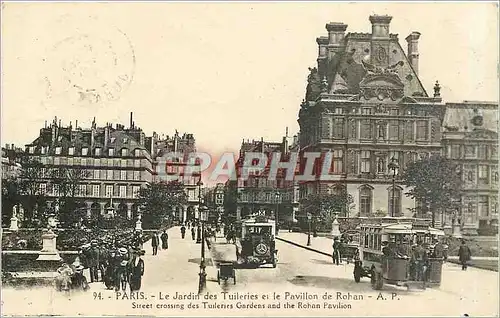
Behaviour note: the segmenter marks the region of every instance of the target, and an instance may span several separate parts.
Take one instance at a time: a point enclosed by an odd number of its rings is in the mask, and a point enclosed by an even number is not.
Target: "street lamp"
[[[200,262],[199,285],[199,289],[198,293],[200,294],[205,290],[206,286],[206,274],[207,276],[205,269],[206,268],[205,263],[205,229],[204,225],[208,218],[208,209],[204,206],[200,208],[199,214],[202,228],[201,233],[202,238],[201,239],[201,258]]]
[[[308,235],[307,246],[310,246],[311,244],[311,220],[312,218],[311,213],[307,213],[308,225]]]
[[[394,217],[395,211],[395,179],[399,166],[396,159],[393,157],[392,156],[391,161],[388,166],[389,170],[392,170],[393,172],[392,183],[392,201],[391,216]]]
[[[201,188],[203,184],[201,180],[201,176],[200,174],[200,178],[197,184],[198,185],[199,197],[199,207],[198,216],[201,220],[201,207],[202,203]],[[198,226],[196,243],[198,244],[202,243],[202,231],[199,230],[199,224]]]
[[[276,203],[275,220],[275,235],[278,236],[279,230],[278,217],[278,213],[279,203],[280,195],[281,195],[279,191],[278,190],[275,194],[276,199]]]

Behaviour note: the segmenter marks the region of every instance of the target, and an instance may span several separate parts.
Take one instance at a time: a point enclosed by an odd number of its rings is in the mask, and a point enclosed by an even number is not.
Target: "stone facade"
[[[345,187],[354,198],[355,207],[348,216],[366,216],[377,212],[393,215],[411,215],[415,204],[404,195],[405,190],[395,174],[394,210],[392,193],[394,171],[389,168],[389,162],[396,161],[401,169],[414,160],[438,154],[441,150],[441,132],[440,128],[444,105],[439,95],[439,86],[435,90],[434,96],[429,97],[418,77],[418,46],[419,34],[414,32],[407,38],[410,55],[404,53],[397,35],[388,33],[392,16],[370,16],[372,33],[345,33],[347,25],[340,23],[330,23],[326,25],[328,37],[318,37],[319,52],[317,67],[311,68],[305,97],[299,113],[301,162],[302,170],[305,163],[304,152],[329,152],[334,156],[329,172],[332,181],[314,181],[302,182],[300,186],[301,199],[313,193],[333,191],[338,186]]]
[[[492,230],[498,227],[498,105],[494,103],[478,102],[471,101],[460,103],[447,103],[443,125],[443,155],[453,160],[460,165],[464,185],[461,202],[461,208],[455,216],[456,220],[459,220],[465,233],[476,234],[488,228]],[[450,224],[455,220],[447,218],[446,223]]]
[[[209,222],[221,221],[221,217],[224,213],[224,202],[226,189],[224,183],[219,183],[214,187],[207,190],[205,194],[205,202],[209,210]]]

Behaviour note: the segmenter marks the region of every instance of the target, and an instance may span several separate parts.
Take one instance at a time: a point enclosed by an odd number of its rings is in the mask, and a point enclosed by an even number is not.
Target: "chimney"
[[[334,53],[338,52],[343,45],[344,36],[348,25],[342,23],[336,22],[331,22],[325,25],[328,32],[328,49],[331,58],[334,54]]]
[[[47,128],[47,120],[45,120],[45,123],[44,128]]]
[[[369,19],[372,24],[372,38],[377,39],[385,39],[389,38],[390,35],[389,30],[389,25],[392,19],[392,16],[384,15],[373,15],[369,17]]]
[[[327,58],[327,47],[329,43],[329,38],[326,36],[323,36],[316,38],[316,42],[318,45],[318,60]]]
[[[406,40],[408,44],[408,58],[411,65],[416,74],[417,76],[418,74],[418,64],[419,58],[418,45],[418,41],[421,34],[418,32],[413,31],[407,38],[406,36]]]
[[[130,112],[130,127],[132,130],[133,126],[133,112]]]
[[[75,129],[79,128],[78,127],[78,120],[76,120],[75,123]]]
[[[108,145],[109,135],[109,123],[105,126],[104,139],[104,148],[106,149]]]

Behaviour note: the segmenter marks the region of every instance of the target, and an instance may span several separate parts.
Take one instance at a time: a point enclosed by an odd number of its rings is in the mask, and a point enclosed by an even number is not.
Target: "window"
[[[98,185],[92,185],[92,193],[94,197],[99,197],[100,195],[100,186]]]
[[[47,151],[47,147],[43,146],[42,148],[41,146],[41,154],[45,155]]]
[[[107,170],[107,174],[106,179],[109,180],[113,180],[113,170]]]
[[[127,171],[120,171],[120,180],[126,180],[127,178]]]
[[[88,154],[88,148],[84,147],[86,148],[82,148],[82,156],[87,156]]]
[[[491,152],[491,156],[490,154],[491,159],[496,160],[497,160],[497,155],[498,157],[497,150],[497,146],[491,146],[490,150]]]
[[[120,185],[119,188],[119,197],[124,198],[126,197],[127,191],[127,186],[123,185]]]
[[[389,123],[389,139],[392,140],[398,140],[399,138],[399,124],[398,120],[391,120]]]
[[[134,167],[140,167],[141,161],[139,159],[135,159],[137,160],[134,160]]]
[[[74,155],[74,152],[75,148],[74,147],[70,147],[68,151],[69,156],[70,155]]]
[[[479,165],[479,174],[478,178],[482,181],[485,182],[487,182],[488,178],[488,166],[484,165]]]
[[[81,164],[82,166],[86,166],[87,164],[87,158],[82,158],[81,160]]]
[[[363,139],[371,139],[372,137],[371,125],[371,121],[368,119],[363,119],[365,120],[361,120],[360,133],[360,138]]]
[[[388,192],[388,200],[389,198],[388,208],[389,216],[400,216],[402,215],[401,210],[401,191],[398,187],[393,190],[392,186]]]
[[[140,157],[141,153],[141,150],[139,149],[135,149],[134,152],[136,157]]]
[[[399,114],[399,109],[397,108],[394,108],[390,109],[390,115],[393,116],[398,116]]]
[[[72,157],[68,158],[67,159],[67,164],[70,165],[74,165],[74,158]]]
[[[338,174],[343,173],[343,150],[334,150],[333,153],[333,172],[334,174]]]
[[[471,158],[475,158],[476,156],[476,147],[472,145],[469,145],[465,146],[465,156]]]
[[[94,165],[98,167],[99,165],[100,167],[100,160],[96,158],[94,160]]]
[[[58,184],[54,184],[53,187],[53,195],[55,196],[59,196],[59,186]]]
[[[372,109],[370,108],[362,108],[362,112],[361,113],[365,115],[371,115],[372,113]]]
[[[122,159],[121,161],[121,165],[119,166],[123,167],[127,167],[127,160],[126,159]]]
[[[113,195],[113,186],[111,185],[106,185],[106,197],[112,197]]]
[[[61,150],[62,150],[60,146],[59,146],[55,148],[55,153],[56,155],[60,155],[61,154]]]
[[[114,150],[115,149],[111,148],[109,149],[108,150],[108,155],[110,156],[114,156]]]
[[[54,160],[54,165],[59,165],[60,163],[60,158],[59,157],[55,157]]]
[[[484,217],[489,216],[489,197],[487,196],[479,196],[478,207],[479,208],[478,215]]]
[[[417,128],[417,137],[416,135],[417,140],[427,140],[428,138],[428,126],[427,121],[423,120],[419,120],[416,122]]]
[[[497,197],[491,197],[490,201],[491,205],[491,214],[492,214],[496,215],[498,212],[498,201]]]
[[[478,148],[478,159],[487,159],[487,145],[479,145]]]
[[[369,173],[370,171],[370,162],[371,158],[370,151],[361,151],[361,173]]]
[[[451,145],[451,154],[450,154],[452,159],[459,159],[460,157],[460,145]]]
[[[96,156],[100,156],[101,154],[101,148],[96,148],[95,150],[95,154]]]
[[[333,138],[344,138],[344,130],[345,132],[344,125],[344,119],[342,118],[335,118],[333,122]]]
[[[405,129],[404,133],[406,141],[407,140],[413,140],[414,138],[414,128],[413,121],[405,121]]]
[[[44,195],[47,193],[47,184],[43,183],[41,183],[40,186],[40,192],[43,196]]]
[[[95,170],[93,171],[94,179],[99,180],[100,178],[100,170]]]
[[[342,114],[344,113],[344,109],[339,107],[338,107],[336,108],[335,109],[335,114]]]
[[[140,180],[140,172],[138,171],[134,171],[134,180]]]
[[[371,188],[367,186],[363,186],[360,190],[360,216],[367,216],[372,213],[371,212],[372,196],[372,192]]]
[[[140,190],[140,186],[133,186],[133,197],[136,198],[139,196]]]
[[[86,185],[79,185],[78,194],[81,196],[86,196],[87,194],[87,189]]]

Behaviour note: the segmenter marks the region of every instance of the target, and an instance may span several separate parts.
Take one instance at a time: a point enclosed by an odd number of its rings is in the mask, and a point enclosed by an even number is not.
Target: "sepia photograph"
[[[3,1],[1,5],[1,315],[7,317],[45,316],[258,317],[499,317],[498,232],[499,2],[338,2],[248,1],[69,2]]]

